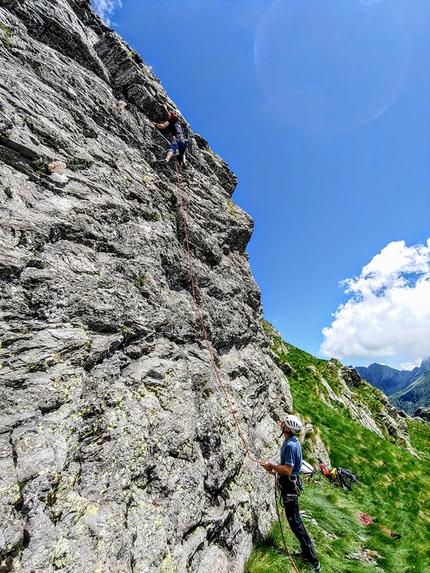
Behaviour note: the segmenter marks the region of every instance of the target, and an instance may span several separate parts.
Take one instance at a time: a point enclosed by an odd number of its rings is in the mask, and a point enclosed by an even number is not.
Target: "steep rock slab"
[[[174,171],[158,169],[155,159],[165,154],[167,140],[151,123],[162,119],[162,103],[173,104],[145,62],[94,14],[87,0],[4,0],[0,9],[0,193],[1,367],[0,468],[0,557],[24,573],[61,571],[158,572],[241,572],[254,534],[266,532],[274,517],[272,484],[261,469],[248,461],[210,363],[192,296],[182,217]],[[292,410],[288,381],[272,360],[261,325],[262,314],[260,292],[252,276],[245,250],[254,226],[250,217],[230,201],[237,181],[226,164],[185,121],[190,141],[190,165],[181,180],[198,300],[217,365],[253,452],[263,458],[275,458],[276,413]],[[124,110],[116,104],[120,99],[128,103]]]

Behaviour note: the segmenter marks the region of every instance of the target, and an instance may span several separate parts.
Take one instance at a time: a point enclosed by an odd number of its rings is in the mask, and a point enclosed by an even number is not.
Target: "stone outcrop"
[[[427,422],[430,422],[430,408],[420,408],[418,409],[417,409],[414,415],[419,418]]]
[[[0,407],[0,571],[17,570],[27,573],[75,572],[144,573],[242,573],[254,537],[266,533],[276,517],[272,479],[248,458],[216,376],[201,329],[199,314],[203,317],[213,358],[253,454],[262,459],[278,459],[279,415],[292,411],[286,344],[263,331],[260,293],[250,270],[246,248],[253,229],[253,220],[231,200],[237,181],[227,164],[211,150],[206,140],[181,118],[190,143],[188,168],[180,173],[180,195],[174,162],[166,169],[156,162],[166,151],[169,141],[152,124],[163,120],[163,104],[176,107],[143,59],[97,16],[87,0],[3,0],[0,7]],[[329,361],[330,385],[312,364],[308,366],[320,383],[320,400],[345,406],[356,420],[379,435],[411,449],[404,420],[386,400],[379,400],[376,413],[362,403],[357,393],[362,383],[356,372]],[[311,455],[329,465],[330,459],[317,428],[307,423],[301,437],[311,442]],[[187,228],[194,279],[194,298],[186,242]]]
[[[3,0],[0,9],[0,215],[1,345],[0,488],[0,556],[5,566],[27,573],[72,572],[241,572],[255,534],[265,533],[275,518],[272,480],[248,460],[213,371],[192,297],[182,215],[174,169],[158,168],[156,158],[164,156],[168,141],[151,123],[163,119],[162,103],[173,104],[143,59],[97,17],[86,0]],[[292,408],[288,381],[272,359],[262,327],[261,295],[250,271],[246,249],[254,225],[250,217],[230,200],[237,181],[228,166],[182,118],[190,141],[189,166],[180,176],[198,300],[216,362],[252,451],[261,458],[276,459],[277,415]]]
[[[339,380],[342,386],[342,391],[335,396],[334,393],[326,382],[326,388],[334,395],[332,399],[341,403],[348,408],[351,414],[352,418],[368,429],[385,439],[389,439],[406,448],[411,454],[416,455],[411,443],[406,422],[404,418],[395,407],[392,406],[385,394],[381,391],[377,391],[377,397],[375,400],[378,405],[377,409],[372,412],[349,388],[358,388],[363,383],[356,369],[348,367],[342,367],[339,371]]]

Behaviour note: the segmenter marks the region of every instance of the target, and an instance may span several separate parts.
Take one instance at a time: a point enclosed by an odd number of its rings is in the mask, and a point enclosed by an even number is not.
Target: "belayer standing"
[[[178,151],[178,162],[181,167],[185,167],[185,158],[187,146],[187,141],[184,136],[179,118],[179,112],[176,108],[173,112],[169,112],[167,105],[164,104],[163,107],[168,117],[168,119],[163,123],[159,123],[153,122],[154,126],[160,129],[168,129],[172,138],[170,146],[165,158],[160,160],[159,163],[167,165],[173,155]]]
[[[287,519],[292,531],[299,541],[301,548],[301,557],[309,562],[312,566],[314,571],[321,571],[321,566],[317,557],[311,540],[301,518],[299,509],[298,498],[300,494],[299,477],[302,461],[302,455],[301,446],[296,436],[300,432],[302,424],[296,416],[288,415],[281,422],[282,435],[284,436],[284,441],[281,449],[280,464],[276,465],[266,462],[262,463],[263,468],[271,474],[278,474],[278,483],[280,487]]]

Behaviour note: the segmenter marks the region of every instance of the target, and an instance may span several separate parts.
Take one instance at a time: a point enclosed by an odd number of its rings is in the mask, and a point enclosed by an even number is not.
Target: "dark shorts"
[[[181,157],[185,155],[187,147],[187,140],[180,140],[176,142],[178,143],[171,143],[169,148],[174,154],[177,150],[178,152]]]

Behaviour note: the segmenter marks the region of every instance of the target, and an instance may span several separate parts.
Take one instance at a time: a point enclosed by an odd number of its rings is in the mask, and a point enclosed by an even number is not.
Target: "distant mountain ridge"
[[[399,370],[382,364],[374,363],[367,367],[359,366],[355,368],[361,377],[375,387],[380,389],[388,396],[399,392],[412,384],[425,373],[430,371],[430,357],[427,357],[422,360],[420,367],[416,367],[412,370]]]
[[[430,371],[427,371],[411,384],[403,390],[389,396],[390,403],[400,410],[403,410],[410,415],[414,416],[418,409],[423,408],[428,408],[430,405]]]

